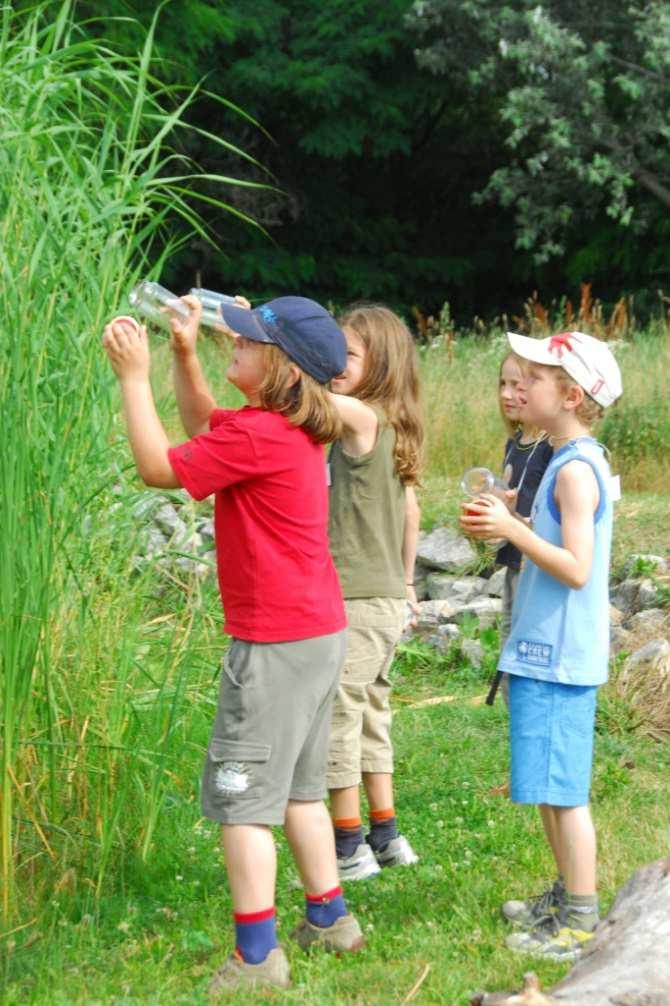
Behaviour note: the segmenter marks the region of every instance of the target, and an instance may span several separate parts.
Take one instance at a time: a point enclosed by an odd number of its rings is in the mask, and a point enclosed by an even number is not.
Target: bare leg
[[[582,896],[592,896],[596,894],[596,837],[589,806],[553,808],[555,816],[561,860],[565,865],[564,877],[567,891],[571,894]]]
[[[394,807],[393,786],[393,777],[391,773],[371,773],[367,772],[363,774],[363,782],[369,805],[371,811],[388,809]]]
[[[288,801],[284,825],[284,830],[295,859],[306,893],[319,894],[339,887],[339,880],[336,860],[334,836],[331,819],[323,801]]]
[[[331,815],[334,820],[353,819],[360,817],[360,795],[358,786],[349,787],[330,790],[330,794]]]
[[[267,909],[274,905],[276,870],[276,851],[270,827],[259,825],[223,825],[221,831],[222,845],[224,853],[226,869],[235,912],[247,914]]]
[[[545,804],[540,804],[538,807],[547,839],[550,846],[556,863],[558,873],[565,881],[567,864],[564,859],[563,854],[563,850],[559,839],[558,828],[558,823],[556,815],[556,808]]]

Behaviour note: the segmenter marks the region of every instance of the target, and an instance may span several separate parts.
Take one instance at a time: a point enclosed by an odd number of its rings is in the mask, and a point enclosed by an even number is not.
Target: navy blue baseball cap
[[[324,384],[344,371],[347,360],[347,348],[344,334],[329,312],[314,300],[298,296],[283,296],[251,310],[222,302],[220,308],[224,321],[232,331],[253,341],[277,345],[302,369],[320,383]]]

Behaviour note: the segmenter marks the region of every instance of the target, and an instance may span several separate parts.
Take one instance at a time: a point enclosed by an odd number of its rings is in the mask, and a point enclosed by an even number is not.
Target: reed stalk
[[[138,604],[128,605],[127,618],[98,608],[89,588],[86,522],[104,519],[102,503],[119,474],[112,433],[116,391],[99,344],[104,320],[126,306],[123,295],[151,266],[155,276],[176,242],[169,224],[177,215],[207,240],[208,230],[193,206],[201,177],[196,166],[170,145],[176,129],[188,129],[187,114],[195,95],[164,86],[155,76],[152,55],[155,18],[137,59],[124,57],[78,30],[73,4],[68,1],[19,12],[7,4],[0,12],[0,405],[3,454],[0,475],[0,657],[1,672],[0,837],[1,912],[6,921],[16,913],[16,871],[27,855],[16,846],[18,815],[34,825],[35,856],[51,847],[50,835],[70,832],[71,819],[98,842],[97,887],[101,886],[131,787],[130,748],[136,739],[136,724],[127,695],[139,674],[135,650],[143,615]],[[224,208],[223,192],[232,179],[207,175],[207,199]],[[99,679],[85,682],[80,675],[91,674],[91,647],[100,636]],[[160,771],[149,787],[154,805],[160,801]],[[73,775],[73,765],[87,774],[84,780]],[[174,672],[174,662],[164,667],[166,679]]]

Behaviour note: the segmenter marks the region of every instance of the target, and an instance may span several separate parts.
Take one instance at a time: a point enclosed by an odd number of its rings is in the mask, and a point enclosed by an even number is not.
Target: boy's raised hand
[[[150,353],[146,328],[140,325],[131,318],[121,317],[113,320],[104,328],[103,346],[116,376],[121,381],[136,379],[141,380],[148,380],[150,371]]]
[[[189,355],[195,353],[198,333],[202,311],[202,305],[196,297],[188,295],[180,299],[192,310],[188,320],[183,321],[175,317],[170,317],[171,336],[170,347],[177,355]]]

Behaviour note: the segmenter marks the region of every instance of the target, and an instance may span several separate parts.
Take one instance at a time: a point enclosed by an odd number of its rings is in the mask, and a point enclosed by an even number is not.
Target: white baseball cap
[[[538,339],[514,333],[506,333],[512,350],[520,357],[542,365],[562,367],[597,403],[604,407],[611,405],[622,393],[621,372],[614,356],[606,343],[589,335],[576,331],[560,333],[544,339]]]

